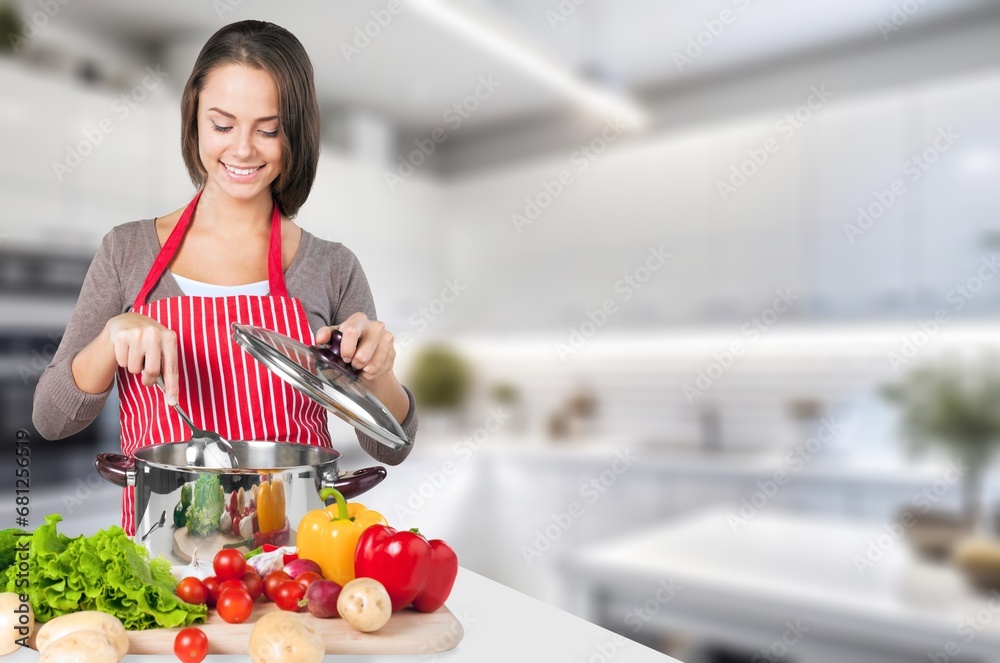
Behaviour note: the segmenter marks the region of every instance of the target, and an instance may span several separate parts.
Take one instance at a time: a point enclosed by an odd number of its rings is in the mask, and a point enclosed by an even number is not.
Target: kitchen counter
[[[436,655],[392,656],[326,656],[327,661],[354,661],[358,663],[402,663],[439,660],[444,661],[485,663],[518,660],[541,661],[587,661],[609,660],[642,663],[671,663],[673,659],[508,588],[463,568],[459,573],[455,587],[447,605],[464,627],[464,637],[456,649]],[[126,656],[124,662],[176,663],[177,659],[171,654],[162,656]],[[28,650],[22,650],[3,660],[13,663],[25,663],[38,660],[38,653]],[[246,663],[249,659],[245,656],[210,655],[205,660],[209,663]]]
[[[837,519],[761,511],[734,529],[728,511],[712,510],[603,545],[596,545],[565,556],[565,584],[575,592],[574,612],[604,624],[626,623],[656,586],[671,588],[643,618],[643,633],[679,633],[752,655],[768,648],[784,650],[799,661],[928,661],[996,661],[1000,643],[1000,595],[971,591],[961,574],[951,567],[918,559],[904,539],[893,536],[892,522],[879,526]],[[785,646],[780,640],[786,636],[795,643]]]

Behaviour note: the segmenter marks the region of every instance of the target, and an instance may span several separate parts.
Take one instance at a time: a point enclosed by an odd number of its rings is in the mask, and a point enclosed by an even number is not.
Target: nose
[[[244,159],[248,158],[252,155],[253,151],[252,137],[253,137],[252,129],[242,130],[237,136],[232,147],[233,154],[240,159]]]

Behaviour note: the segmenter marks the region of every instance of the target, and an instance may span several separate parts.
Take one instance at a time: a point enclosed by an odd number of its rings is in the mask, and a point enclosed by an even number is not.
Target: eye
[[[275,138],[277,137],[279,132],[277,130],[275,131],[267,131],[261,130],[262,134],[269,138]]]
[[[231,130],[233,128],[231,127],[223,127],[218,125],[213,122],[212,123],[213,129],[221,133],[225,133]]]

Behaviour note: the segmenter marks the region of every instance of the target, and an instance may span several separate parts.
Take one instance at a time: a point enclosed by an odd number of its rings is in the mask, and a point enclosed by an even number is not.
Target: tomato
[[[264,587],[263,591],[265,596],[268,600],[275,601],[275,592],[278,586],[284,582],[291,579],[289,575],[282,571],[273,571],[264,576]]]
[[[176,593],[179,598],[186,603],[198,605],[207,603],[208,599],[208,591],[202,581],[195,577],[186,577],[179,582],[177,588]]]
[[[310,585],[317,580],[323,579],[323,576],[314,572],[305,572],[293,579],[302,586],[303,590],[307,590]]]
[[[235,589],[231,588],[223,591],[220,595],[218,600],[217,609],[218,613],[222,619],[230,623],[242,623],[253,613],[253,601],[247,591],[243,589]]]
[[[209,645],[207,636],[200,629],[193,627],[188,627],[181,630],[174,639],[174,653],[180,661],[194,663],[199,663],[204,660],[207,654]]]
[[[234,549],[223,549],[216,554],[213,564],[216,576],[221,581],[232,579],[242,579],[246,569],[246,561],[243,554]]]
[[[290,579],[281,583],[276,589],[274,601],[281,610],[297,612],[302,609],[298,602],[304,597],[305,591],[301,584],[295,580]]]
[[[207,598],[206,604],[210,607],[215,607],[219,596],[219,589],[220,581],[215,576],[211,576],[201,581],[206,590]]]
[[[263,581],[259,575],[251,569],[248,569],[242,581],[254,602],[260,597],[263,592]]]

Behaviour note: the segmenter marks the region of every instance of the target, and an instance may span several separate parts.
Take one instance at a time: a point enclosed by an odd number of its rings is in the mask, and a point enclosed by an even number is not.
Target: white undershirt
[[[205,283],[186,278],[170,272],[185,296],[220,297],[242,295],[267,295],[269,291],[269,281],[265,280],[253,283],[233,286],[225,286]]]

